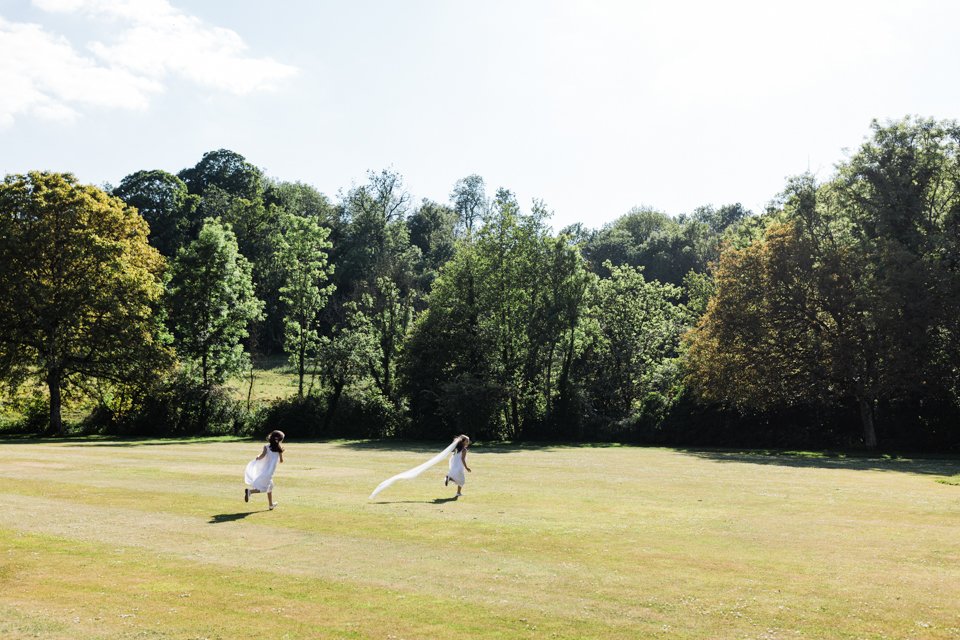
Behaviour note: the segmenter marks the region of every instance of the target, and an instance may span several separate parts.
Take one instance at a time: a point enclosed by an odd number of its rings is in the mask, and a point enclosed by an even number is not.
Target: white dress
[[[449,470],[447,476],[456,484],[461,487],[465,485],[465,469],[462,457],[463,452],[455,450],[452,454],[449,461]]]
[[[246,467],[244,475],[245,482],[253,488],[263,492],[272,492],[273,486],[272,478],[279,460],[279,452],[272,451],[268,446],[264,446],[265,454],[263,458],[251,460]]]

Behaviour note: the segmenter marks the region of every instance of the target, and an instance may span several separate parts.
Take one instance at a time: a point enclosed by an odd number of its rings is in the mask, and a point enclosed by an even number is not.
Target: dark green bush
[[[271,430],[278,429],[284,431],[288,438],[379,438],[395,436],[402,431],[407,419],[402,407],[397,407],[375,389],[361,388],[344,390],[332,415],[328,416],[330,408],[330,396],[328,392],[311,394],[301,398],[294,397],[279,399],[262,408],[252,417],[250,430],[255,437],[265,437]]]
[[[245,431],[247,416],[242,403],[231,396],[230,391],[222,387],[205,387],[196,380],[181,373],[156,383],[133,409],[123,416],[117,416],[106,410],[99,418],[102,424],[101,431],[110,435],[135,436],[182,436],[239,434]]]

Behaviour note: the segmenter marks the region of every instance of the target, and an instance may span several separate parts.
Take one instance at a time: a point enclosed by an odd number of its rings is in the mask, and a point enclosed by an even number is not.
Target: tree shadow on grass
[[[735,450],[675,448],[677,452],[704,460],[722,463],[732,463],[783,466],[787,467],[866,471],[878,471],[925,475],[952,475],[960,473],[960,458],[953,456],[938,456],[870,455],[863,453],[790,451],[786,450]]]
[[[214,524],[241,520],[251,515],[263,512],[268,510],[258,510],[256,511],[228,513],[212,515],[210,521],[209,519],[208,524]]]
[[[585,443],[563,442],[543,442],[539,441],[527,442],[499,442],[473,441],[469,450],[476,453],[514,453],[520,451],[546,451],[562,449],[611,448],[615,447],[632,446],[618,443]],[[438,441],[431,442],[381,439],[383,440],[367,440],[331,442],[337,446],[362,451],[385,451],[408,452],[422,454],[436,454],[450,444],[450,440]]]
[[[39,440],[35,443],[54,443],[65,442],[64,446],[71,447],[144,447],[195,444],[208,444],[230,442],[245,442],[246,438],[231,436],[199,436],[197,437],[171,438],[162,439],[158,438],[108,439],[101,440],[90,437],[79,437],[74,439],[58,438]]]
[[[217,443],[230,442],[243,442],[251,439],[242,436],[224,435],[189,436],[137,436],[129,437],[102,435],[68,435],[6,434],[0,433],[0,445],[11,445],[22,444],[31,445],[58,444],[69,447],[118,447],[163,446],[185,444]]]

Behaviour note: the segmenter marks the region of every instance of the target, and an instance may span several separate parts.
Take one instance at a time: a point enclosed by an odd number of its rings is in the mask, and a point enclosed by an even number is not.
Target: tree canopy
[[[595,230],[579,223],[555,232],[546,202],[522,202],[506,187],[491,188],[476,173],[454,181],[446,202],[415,198],[396,169],[373,171],[330,198],[308,184],[275,179],[234,151],[219,148],[176,175],[158,170],[137,171],[122,179],[112,196],[57,173],[7,177],[2,191],[0,369],[8,397],[42,381],[53,419],[67,389],[108,404],[118,388],[155,376],[156,387],[138,389],[142,407],[164,405],[151,429],[163,434],[166,420],[199,426],[215,418],[210,403],[221,397],[229,429],[257,429],[279,419],[310,435],[439,437],[466,431],[480,438],[597,439],[744,445],[960,447],[960,130],[955,122],[908,118],[871,125],[870,137],[829,175],[792,177],[761,214],[737,204],[706,204],[675,216],[642,206]],[[252,400],[251,356],[286,359],[297,378],[297,393],[260,411]],[[243,372],[249,383],[247,409],[233,412],[225,386]],[[200,399],[197,420],[181,420],[181,409]]]
[[[164,261],[159,252],[147,243],[148,226],[132,207],[96,188],[79,184],[71,174],[31,172],[25,175],[8,175],[0,186],[0,318],[0,375],[9,380],[37,379],[46,384],[49,392],[51,429],[62,433],[61,395],[72,386],[93,379],[129,384],[147,379],[165,365],[166,347],[156,311],[163,292],[161,277]]]

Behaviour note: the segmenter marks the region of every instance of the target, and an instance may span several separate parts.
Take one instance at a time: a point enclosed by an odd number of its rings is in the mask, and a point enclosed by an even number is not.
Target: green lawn
[[[416,480],[398,483],[370,502],[366,496],[382,479],[421,462],[441,446],[343,442],[290,444],[276,476],[278,509],[268,512],[264,495],[242,502],[242,468],[262,445],[251,441],[213,439],[192,441],[0,441],[4,490],[0,521],[0,638],[423,638],[960,638],[960,486],[937,482],[960,474],[957,460],[893,460],[699,452],[629,447],[476,447],[468,461],[472,468],[462,500],[450,501],[438,466]]]
[[[287,356],[263,356],[255,359],[253,387],[251,392],[248,372],[232,378],[227,385],[235,398],[246,401],[249,392],[252,403],[267,402],[296,395],[298,387],[298,378],[294,370],[289,364]],[[309,387],[311,380],[309,372],[305,378],[305,387]],[[314,385],[319,383],[314,379]]]

